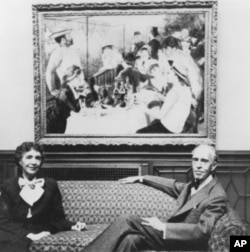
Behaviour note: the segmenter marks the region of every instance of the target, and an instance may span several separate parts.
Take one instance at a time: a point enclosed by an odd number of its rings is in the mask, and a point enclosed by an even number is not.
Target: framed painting
[[[122,145],[183,145],[203,143],[214,143],[216,139],[216,84],[217,0],[179,1],[168,1],[112,3],[50,4],[33,4],[34,81],[35,113],[35,139],[45,144]]]

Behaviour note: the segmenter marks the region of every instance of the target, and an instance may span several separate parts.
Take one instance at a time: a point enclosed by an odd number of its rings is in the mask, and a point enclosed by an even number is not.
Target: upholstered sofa
[[[133,214],[146,217],[153,216],[157,216],[164,221],[167,218],[175,204],[175,200],[161,191],[152,188],[141,184],[129,184],[123,185],[115,181],[60,181],[58,182],[63,198],[63,204],[68,220],[75,221],[79,220],[87,223],[88,229],[82,232],[72,231],[61,232],[44,238],[31,244],[30,250],[33,252],[38,251],[63,252],[76,252],[80,251],[108,226],[108,224],[121,215],[128,215]],[[245,234],[245,230],[239,218],[234,210],[229,208],[228,212],[218,220],[215,226],[206,248],[201,251],[207,251],[220,252],[229,251],[229,239],[230,235],[241,235]]]

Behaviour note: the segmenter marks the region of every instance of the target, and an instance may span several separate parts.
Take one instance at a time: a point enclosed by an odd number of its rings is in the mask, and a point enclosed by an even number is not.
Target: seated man
[[[111,43],[106,42],[103,44],[102,51],[102,62],[103,66],[102,67],[97,73],[102,72],[108,69],[115,69],[120,63],[121,65],[122,59],[122,55],[115,49],[113,44]]]
[[[203,144],[195,148],[192,153],[192,165],[194,181],[187,183],[180,183],[173,179],[169,179],[151,176],[143,176],[129,177],[121,180],[122,183],[132,183],[139,182],[156,188],[176,198],[176,206],[167,222],[163,222],[156,217],[140,217],[136,216],[120,217],[114,222],[100,235],[82,251],[89,252],[99,251],[106,252],[124,252],[146,250],[164,250],[172,248],[186,248],[192,244],[197,249],[200,244],[206,246],[207,241],[216,222],[227,210],[227,198],[225,192],[214,173],[216,166],[216,152],[213,146]]]

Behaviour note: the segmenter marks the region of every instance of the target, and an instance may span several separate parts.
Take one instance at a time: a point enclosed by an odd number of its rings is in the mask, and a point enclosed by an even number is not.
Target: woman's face
[[[35,176],[39,170],[40,166],[41,168],[42,158],[41,153],[33,149],[32,149],[29,151],[24,153],[19,163],[22,168],[23,176],[26,177],[31,178],[35,177]]]
[[[84,79],[82,72],[81,74],[77,75],[74,79],[69,82],[68,83],[69,86],[71,86],[71,88],[76,90],[77,91],[81,92],[82,91],[88,86],[86,82],[85,83]]]
[[[168,47],[163,49],[164,54],[165,52],[166,57],[167,57],[171,58],[175,53],[176,52],[176,48],[173,48],[168,46]]]
[[[173,84],[177,83],[178,81],[178,79],[176,75],[172,69],[170,69],[167,74],[167,82]]]
[[[147,51],[149,50],[142,50],[141,54],[141,58],[144,59],[148,59],[150,56],[149,52]]]
[[[151,70],[151,74],[154,78],[153,77],[151,81],[154,86],[159,90],[161,90],[162,89],[164,84],[163,79],[163,77],[160,71],[159,67],[155,67]]]

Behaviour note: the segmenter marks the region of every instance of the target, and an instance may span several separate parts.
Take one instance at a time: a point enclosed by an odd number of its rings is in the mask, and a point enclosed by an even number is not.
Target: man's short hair
[[[50,37],[51,38],[53,38],[56,42],[60,44],[62,39],[62,38],[66,38],[66,34],[71,33],[72,30],[70,29],[64,29],[62,30],[56,31],[51,34]]]
[[[139,35],[141,35],[141,32],[139,31],[135,31],[134,34],[134,36]]]
[[[112,50],[113,49],[113,45],[109,44],[107,44],[102,47],[102,51],[103,53],[105,49],[111,49]]]
[[[56,43],[60,44],[62,39],[65,38],[66,39],[65,33],[64,35],[60,36],[59,36],[53,39],[57,42]]]
[[[194,152],[199,148],[207,148],[209,151],[212,157],[213,161],[214,162],[212,163],[217,162],[217,154],[216,150],[214,146],[210,144],[201,144],[197,146],[193,149],[192,154],[193,156],[194,154]]]

